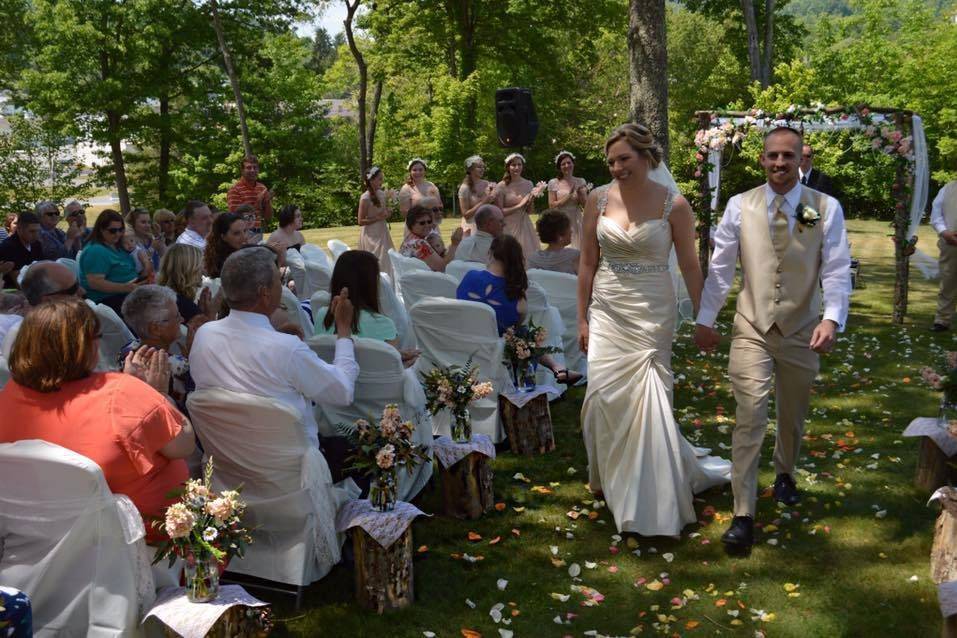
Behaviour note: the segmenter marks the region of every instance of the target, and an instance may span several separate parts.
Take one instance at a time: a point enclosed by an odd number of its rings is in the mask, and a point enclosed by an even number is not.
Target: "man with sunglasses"
[[[26,211],[17,216],[17,232],[0,243],[0,270],[3,274],[5,288],[18,288],[17,278],[21,268],[34,262],[42,259],[42,247],[39,240],[41,226],[39,218],[32,212]]]
[[[56,203],[49,201],[42,201],[36,205],[35,212],[39,218],[41,227],[40,234],[40,241],[42,248],[43,259],[50,260],[55,260],[59,258],[74,258],[79,248],[79,240],[80,230],[75,224],[70,224],[69,231],[65,232],[57,227],[61,216]]]

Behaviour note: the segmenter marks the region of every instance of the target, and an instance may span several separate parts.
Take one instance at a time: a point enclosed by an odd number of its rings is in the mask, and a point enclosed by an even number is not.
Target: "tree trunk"
[[[555,445],[547,396],[543,394],[526,403],[522,408],[518,408],[503,396],[499,396],[499,411],[512,452],[516,454],[529,456],[546,453],[555,449]]]
[[[762,87],[767,88],[770,84],[772,79],[773,65],[773,48],[775,0],[765,0],[765,28],[764,53],[762,63],[762,75],[761,79]]]
[[[171,130],[169,106],[169,96],[165,94],[160,96],[160,129],[158,169],[158,200],[164,207],[168,188],[169,176],[171,141]]]
[[[710,233],[714,211],[711,209],[712,193],[709,183],[707,172],[703,169],[699,179],[701,206],[699,216],[699,222],[697,226],[699,243],[698,252],[700,266],[704,277],[707,277],[710,258]],[[710,127],[710,114],[701,112],[698,117],[698,129],[705,131]],[[698,149],[707,158],[708,150]]]
[[[412,604],[414,597],[412,529],[410,525],[400,538],[388,548],[384,548],[360,527],[352,528],[355,568],[354,566],[355,590],[358,605],[381,614],[386,611],[405,608]]]
[[[763,88],[767,87],[762,78],[762,67],[761,56],[759,47],[758,28],[753,4],[753,0],[741,0],[741,4],[747,33],[748,43],[748,55],[751,80],[761,82]]]
[[[128,190],[124,159],[122,151],[120,129],[120,115],[113,111],[107,111],[108,130],[110,147],[115,179],[121,211],[124,217],[130,212],[131,208]]]
[[[666,13],[664,0],[629,0],[629,21],[628,42],[630,58],[630,116],[633,121],[641,123],[648,127],[663,150],[666,161],[669,154],[667,49],[666,44]]]
[[[359,73],[359,84],[357,100],[358,124],[358,137],[360,156],[359,161],[360,175],[364,177],[370,167],[369,163],[366,121],[366,100],[368,80],[368,69],[365,61],[355,42],[352,25],[354,16],[362,0],[344,0],[347,10],[347,14],[343,23],[348,45],[357,65]]]
[[[892,193],[895,201],[894,235],[895,251],[895,284],[893,318],[893,322],[902,325],[907,312],[909,285],[909,256],[914,251],[907,233],[910,223],[909,201],[912,190],[912,184],[913,176],[908,174],[902,161],[898,161],[895,180]],[[901,131],[911,128],[909,119],[901,113],[895,113],[895,127]]]
[[[478,519],[493,506],[493,475],[489,458],[482,454],[473,452],[449,468],[442,467],[439,463],[441,477],[443,500],[443,514],[460,519]]]
[[[253,155],[246,119],[244,104],[238,80],[225,39],[219,14],[217,0],[210,0],[209,4],[212,18],[212,25],[216,34],[219,46],[223,56],[224,64],[232,89],[236,103],[241,132],[244,151],[245,155]]]
[[[383,89],[384,79],[380,76],[376,81],[369,117],[368,134],[367,147],[368,145],[367,160],[370,166],[374,163],[374,145],[377,127],[377,117]]]

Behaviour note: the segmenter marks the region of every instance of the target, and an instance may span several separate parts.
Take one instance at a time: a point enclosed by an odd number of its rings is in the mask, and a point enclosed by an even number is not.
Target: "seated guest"
[[[510,327],[521,325],[527,313],[526,293],[528,284],[521,244],[512,236],[503,234],[492,241],[489,256],[487,270],[473,270],[466,273],[457,289],[457,299],[481,302],[490,306],[495,312],[499,334],[502,335]],[[580,373],[559,368],[550,356],[546,355],[541,358],[541,363],[552,371],[559,383],[574,384],[583,377]]]
[[[105,209],[97,218],[88,244],[81,253],[79,262],[80,284],[87,292],[87,297],[94,302],[108,305],[119,314],[123,300],[127,294],[137,287],[139,277],[133,256],[122,248],[121,241],[125,232],[125,226],[122,216],[113,209]]]
[[[40,239],[44,260],[55,260],[59,258],[74,258],[80,247],[80,228],[70,224],[66,232],[56,227],[60,219],[60,212],[56,204],[51,201],[44,201],[36,204],[35,211],[41,223]]]
[[[260,228],[256,226],[257,221],[256,210],[251,204],[242,204],[230,212],[239,216],[244,220],[246,228],[245,235],[246,239],[245,243],[248,245],[257,245],[263,240],[263,235]]]
[[[154,267],[148,251],[139,243],[135,231],[128,225],[121,241],[121,248],[132,257],[136,266],[137,274],[137,280],[146,283],[150,283],[154,280],[155,272]]]
[[[504,217],[500,208],[491,204],[484,204],[478,208],[473,217],[476,228],[475,232],[468,236],[463,238],[455,254],[455,259],[459,260],[483,263],[487,262],[489,250],[492,240],[502,234],[504,227]]]
[[[187,226],[177,238],[177,243],[189,244],[205,251],[206,243],[206,237],[209,232],[212,219],[212,213],[209,207],[203,202],[196,200],[189,200],[181,213],[181,215]]]
[[[9,359],[11,379],[0,393],[0,443],[36,438],[59,445],[91,459],[101,468],[111,491],[128,496],[144,518],[148,541],[163,540],[150,523],[177,499],[166,496],[189,478],[185,458],[195,450],[191,423],[154,388],[168,386],[168,369],[151,363],[154,355],[147,347],[128,357],[127,373],[93,372],[98,359],[99,323],[92,309],[81,299],[59,298],[45,302],[31,311],[24,320]],[[141,374],[149,383],[132,375]]]
[[[13,235],[16,230],[16,226],[17,214],[13,213],[7,213],[4,217],[4,221],[0,229],[0,241],[2,241]]]
[[[171,289],[176,295],[176,300],[180,315],[184,318],[182,322],[187,324],[200,314],[214,319],[218,313],[218,309],[207,288],[200,296],[197,303],[196,299],[202,283],[204,253],[193,246],[182,244],[175,244],[168,248],[161,261],[157,284]]]
[[[128,228],[134,232],[138,253],[141,249],[149,259],[152,272],[158,270],[161,257],[165,252],[166,244],[162,237],[154,234],[154,228],[149,211],[143,208],[134,208],[127,217]]]
[[[185,347],[181,348],[179,343],[182,319],[177,306],[177,295],[169,288],[157,285],[145,285],[139,287],[124,300],[122,308],[123,319],[138,338],[120,350],[120,364],[122,364],[129,352],[135,351],[144,345],[165,352],[169,358],[170,372],[169,387],[165,392],[185,415],[186,395],[194,388],[189,372],[188,355],[196,330],[208,319],[203,315],[198,315],[188,323]]]
[[[234,213],[221,213],[216,219],[207,238],[207,244],[204,256],[204,268],[206,276],[213,278],[218,278],[225,260],[232,253],[246,245],[246,223],[241,216]]]
[[[23,212],[17,216],[16,229],[7,239],[0,243],[0,272],[3,276],[3,287],[8,288],[18,288],[17,280],[20,269],[36,261],[42,260],[42,248],[39,238],[41,230],[39,218],[33,212]]]
[[[86,244],[92,231],[87,225],[87,220],[83,206],[78,200],[71,200],[64,208],[63,214],[68,226],[68,235],[70,226],[75,226],[78,231],[79,242],[77,253]]]
[[[153,214],[152,220],[158,237],[162,239],[163,243],[168,247],[175,243],[176,239],[176,234],[175,230],[176,218],[175,214],[171,211],[166,209],[157,209]]]
[[[81,288],[73,271],[63,264],[52,261],[41,261],[33,263],[23,278],[21,285],[21,293],[15,293],[21,298],[17,300],[13,294],[4,295],[0,303],[0,353],[4,358],[8,358],[21,321],[21,316],[25,316],[31,309],[48,300],[66,297],[85,297],[85,291]]]
[[[437,252],[427,239],[434,228],[433,215],[430,210],[417,205],[411,208],[406,218],[406,225],[409,233],[402,245],[399,252],[404,256],[417,258],[425,262],[433,271],[444,272],[446,264],[454,258],[458,246],[462,239],[463,230],[459,227],[453,232],[450,248],[443,253]]]
[[[348,290],[343,289],[331,303],[337,337],[335,357],[332,365],[325,363],[298,337],[278,332],[269,321],[280,305],[281,282],[275,254],[268,247],[245,247],[229,256],[222,269],[221,282],[226,301],[231,309],[228,317],[206,323],[198,330],[190,352],[190,368],[197,389],[219,388],[273,398],[287,404],[301,414],[308,438],[318,446],[318,432],[311,401],[342,406],[351,405],[358,372],[351,335],[354,314]]]
[[[351,328],[353,336],[383,341],[398,349],[398,336],[395,324],[388,316],[381,314],[379,298],[379,265],[375,255],[367,251],[350,250],[343,253],[336,262],[331,279],[330,291],[333,298],[339,295],[343,289],[347,289],[354,309],[354,315]],[[336,330],[334,313],[331,308],[317,308],[312,310],[315,318],[315,334],[333,334]],[[413,364],[419,352],[399,350],[406,367]]]
[[[278,217],[279,228],[270,235],[269,242],[281,241],[288,248],[292,248],[298,251],[305,242],[304,237],[300,231],[303,224],[301,211],[297,205],[293,204],[286,204],[280,211]]]
[[[526,264],[528,269],[541,269],[577,275],[580,253],[577,249],[568,248],[572,239],[571,221],[563,212],[556,210],[547,210],[540,217],[536,223],[536,228],[541,242],[548,246],[543,250],[539,250],[529,256]]]

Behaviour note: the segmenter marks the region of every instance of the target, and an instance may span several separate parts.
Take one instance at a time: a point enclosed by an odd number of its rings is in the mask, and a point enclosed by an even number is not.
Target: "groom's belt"
[[[623,262],[609,261],[602,258],[598,267],[603,267],[616,273],[640,274],[654,272],[666,272],[670,269],[668,264],[652,264],[636,262]]]

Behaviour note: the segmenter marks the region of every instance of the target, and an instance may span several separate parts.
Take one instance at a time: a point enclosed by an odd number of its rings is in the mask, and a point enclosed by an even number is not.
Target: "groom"
[[[734,280],[736,259],[740,256],[743,283],[737,298],[729,360],[729,373],[737,406],[732,442],[732,485],[734,496],[734,519],[721,540],[729,551],[748,551],[752,545],[757,493],[757,477],[761,447],[768,421],[768,397],[774,380],[777,430],[773,459],[777,476],[773,488],[775,499],[789,506],[800,501],[794,477],[812,385],[819,368],[819,354],[829,352],[846,320],[850,287],[849,258],[842,208],[836,199],[802,185],[798,176],[803,144],[801,132],[781,126],[766,133],[761,161],[768,182],[730,199],[715,235],[715,247],[704,287],[694,338],[700,348],[711,351],[720,339],[713,325]]]

